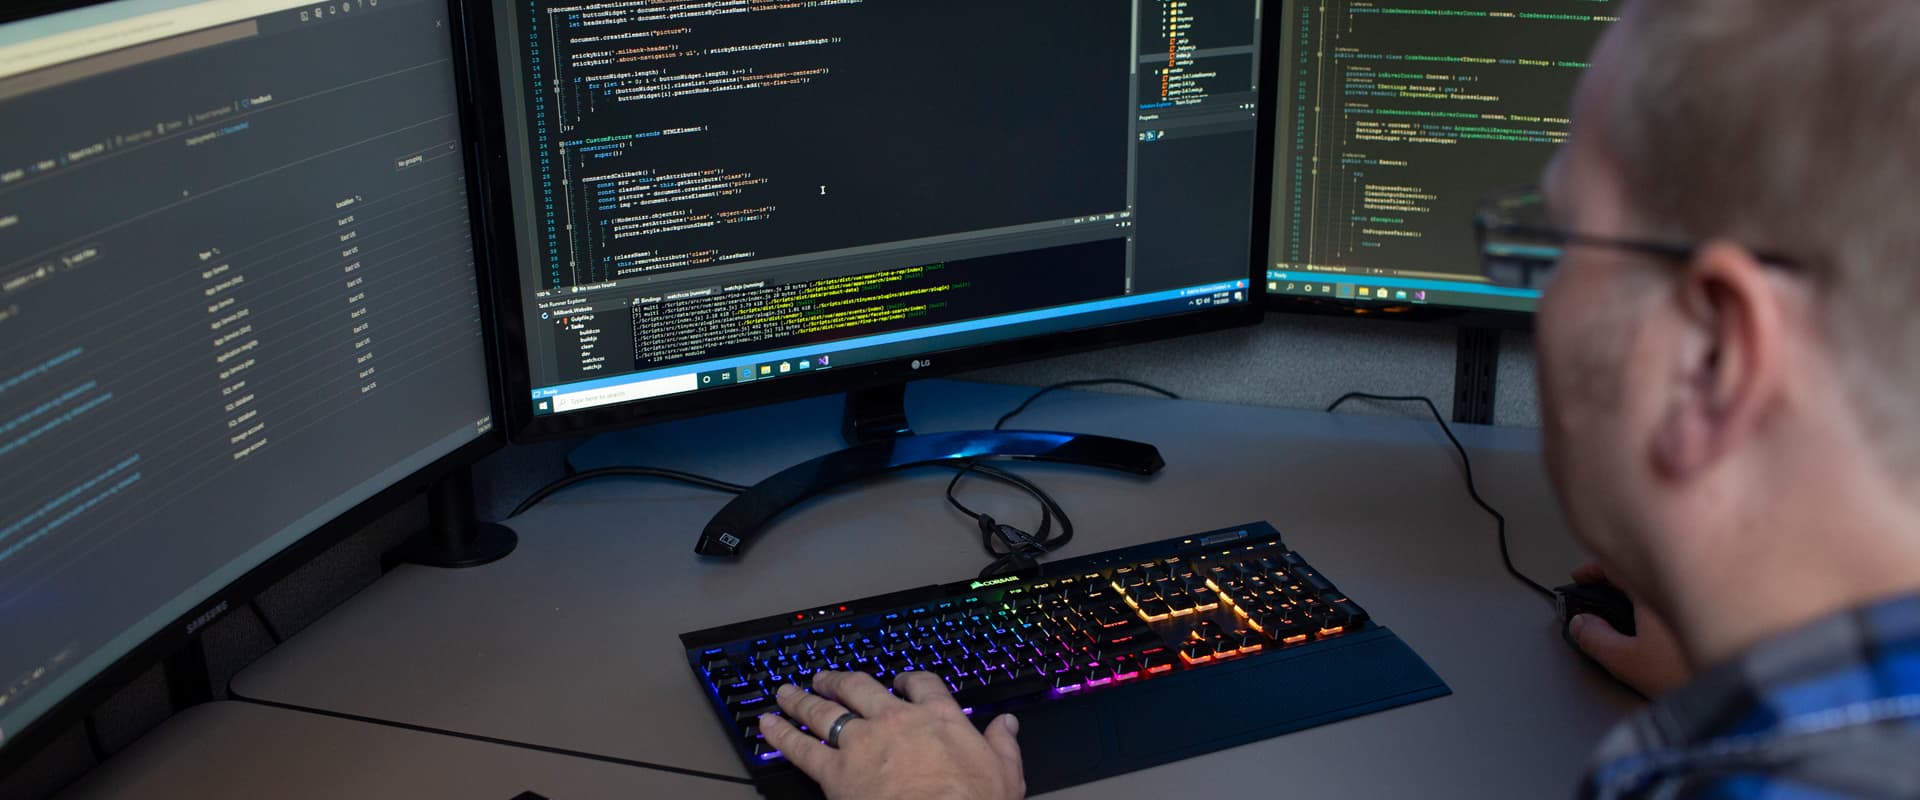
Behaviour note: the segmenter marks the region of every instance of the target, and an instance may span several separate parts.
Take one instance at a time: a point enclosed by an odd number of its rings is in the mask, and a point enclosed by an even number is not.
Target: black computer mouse
[[[1589,614],[1599,617],[1621,634],[1629,636],[1637,635],[1633,604],[1624,592],[1609,584],[1570,584],[1555,588],[1553,592],[1563,640],[1596,669],[1606,674],[1625,688],[1637,694],[1641,691],[1622,681],[1584,651],[1572,637],[1570,623],[1575,616]]]
[[[1568,584],[1554,589],[1555,601],[1564,638],[1572,645],[1570,622],[1576,615],[1591,614],[1602,619],[1623,635],[1632,636],[1637,633],[1632,602],[1623,591],[1609,584]]]

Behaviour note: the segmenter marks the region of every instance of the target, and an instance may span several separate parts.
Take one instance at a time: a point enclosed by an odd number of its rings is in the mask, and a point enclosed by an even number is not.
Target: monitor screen
[[[967,349],[1023,340],[1042,350],[1057,335],[1146,319],[1221,313],[1249,319],[1266,219],[1254,186],[1269,153],[1261,145],[1261,8],[1254,0],[978,0],[962,3],[862,0],[799,3],[693,0],[495,0],[519,244],[518,304],[524,375],[508,387],[532,421],[609,408],[704,408],[764,394],[771,384],[827,391],[885,364],[914,374],[967,362]]]
[[[191,630],[222,610],[201,607],[243,575],[363,501],[484,436],[493,425],[447,4],[442,0],[220,1],[125,0],[0,24],[0,228],[0,728],[1,747],[89,680],[177,621]]]
[[[1288,4],[1284,20],[1279,134],[1276,145],[1271,259],[1266,277],[1268,294],[1283,304],[1306,299],[1367,308],[1426,306],[1531,313],[1539,294],[1491,285],[1482,279],[1471,221],[1478,202],[1493,191],[1534,183],[1557,147],[1568,136],[1571,94],[1597,38],[1616,12],[1617,0],[1455,0],[1399,4],[1332,0]]]

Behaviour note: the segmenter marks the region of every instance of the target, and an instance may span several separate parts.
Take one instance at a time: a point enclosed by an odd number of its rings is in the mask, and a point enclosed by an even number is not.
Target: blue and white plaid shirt
[[[1887,797],[1920,798],[1920,594],[1891,600],[1832,616],[1765,643],[1642,710],[1614,729],[1603,742],[1580,793],[1583,798],[1767,798]]]

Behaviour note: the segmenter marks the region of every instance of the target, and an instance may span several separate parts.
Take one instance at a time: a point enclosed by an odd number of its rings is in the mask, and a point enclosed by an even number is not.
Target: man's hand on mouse
[[[904,673],[894,680],[896,696],[868,674],[825,671],[814,676],[812,693],[782,685],[776,699],[787,717],[764,715],[759,722],[767,740],[793,764],[814,779],[832,800],[1015,800],[1024,796],[1025,786],[1015,718],[1007,714],[993,720],[984,733],[976,731],[940,678],[928,673]],[[823,742],[841,722],[835,747]],[[808,732],[799,731],[788,719],[807,725]]]
[[[1627,636],[1618,632],[1605,620],[1590,614],[1577,615],[1569,622],[1569,632],[1575,644],[1590,657],[1622,682],[1649,698],[1656,697],[1685,683],[1693,676],[1671,627],[1637,598],[1633,598],[1637,636]],[[1599,564],[1589,563],[1573,570],[1572,577],[1578,584],[1612,584]]]

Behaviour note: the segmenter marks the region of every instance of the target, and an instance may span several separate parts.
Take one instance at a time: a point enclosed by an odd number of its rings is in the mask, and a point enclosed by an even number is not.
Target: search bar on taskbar
[[[698,388],[697,373],[687,373],[678,375],[603,388],[557,395],[551,399],[554,413],[564,413],[587,408],[633,401],[693,391]]]

